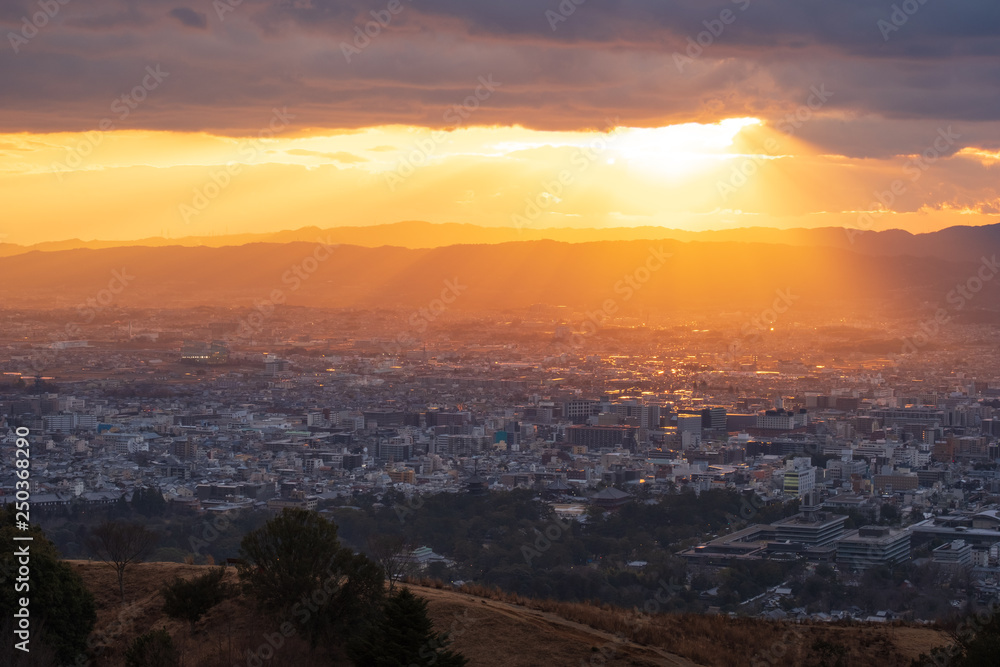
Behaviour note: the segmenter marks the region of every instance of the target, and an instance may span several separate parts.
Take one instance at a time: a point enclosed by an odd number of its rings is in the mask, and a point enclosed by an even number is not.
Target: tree
[[[387,599],[378,620],[362,635],[348,646],[348,653],[358,667],[430,667],[462,667],[469,663],[466,657],[449,649],[450,641],[447,633],[436,633],[427,614],[427,602],[404,587],[396,594]]]
[[[139,487],[133,493],[131,504],[135,511],[147,517],[162,516],[166,510],[166,503],[161,491],[157,488]]]
[[[164,600],[164,612],[170,617],[189,621],[192,633],[197,622],[207,611],[232,595],[231,586],[224,581],[226,573],[225,568],[221,566],[189,580],[185,580],[178,577],[161,589]]]
[[[17,640],[13,630],[14,614],[18,612],[20,598],[29,595],[33,639],[31,656],[40,658],[47,649],[56,654],[59,664],[69,664],[86,651],[88,637],[96,621],[96,614],[93,596],[86,588],[80,576],[67,564],[61,560],[55,547],[38,526],[31,526],[27,531],[15,528],[15,511],[0,505],[0,619],[0,655],[14,656],[19,653],[13,645]],[[27,577],[28,591],[16,591],[19,565],[16,551],[29,544],[29,573]],[[13,540],[15,536],[33,538],[30,542]]]
[[[139,636],[130,644],[125,653],[125,667],[180,667],[180,655],[165,627]]]
[[[964,621],[950,634],[955,643],[946,647],[938,647],[933,649],[930,656],[923,654],[910,664],[915,665],[933,664],[949,667],[991,667],[997,664],[997,656],[1000,652],[1000,611],[995,611],[987,617],[972,616]]]
[[[313,511],[286,508],[282,513],[258,529],[247,534],[241,542],[240,555],[244,562],[237,567],[246,592],[255,597],[260,608],[276,616],[291,617],[303,626],[303,632],[314,648],[322,637],[346,631],[370,617],[376,611],[384,593],[384,573],[378,565],[340,545],[336,526]]]
[[[89,546],[99,559],[113,567],[117,573],[121,601],[125,602],[124,584],[123,583],[125,570],[133,563],[142,562],[152,551],[158,539],[158,535],[141,524],[116,521],[104,521],[93,530],[89,542]]]
[[[412,569],[412,562],[410,556],[410,549],[405,538],[401,536],[374,534],[369,537],[367,541],[368,551],[370,558],[383,569],[385,576],[388,581],[388,595],[392,596],[397,581],[405,577]]]

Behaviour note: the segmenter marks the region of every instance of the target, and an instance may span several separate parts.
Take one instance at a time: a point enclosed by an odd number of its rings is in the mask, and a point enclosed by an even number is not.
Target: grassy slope
[[[548,667],[587,665],[711,665],[764,664],[773,666],[834,664],[821,662],[820,641],[843,648],[847,664],[878,664],[882,667],[908,666],[912,658],[948,641],[944,633],[924,627],[799,625],[710,616],[662,616],[651,619],[612,608],[529,600],[477,590],[470,593],[414,585],[413,590],[428,600],[430,614],[438,629],[453,631],[454,647],[470,658],[472,665],[544,665]],[[259,648],[278,629],[275,622],[258,616],[245,598],[226,601],[200,620],[193,634],[187,624],[163,616],[159,587],[175,576],[189,577],[204,571],[206,567],[168,563],[140,564],[126,573],[126,592],[129,604],[120,605],[114,572],[102,564],[76,561],[72,563],[96,597],[99,617],[97,628],[105,649],[97,665],[121,666],[124,648],[134,637],[152,628],[166,627],[183,652],[184,667],[228,667],[247,664],[245,651]],[[269,667],[305,667],[347,663],[344,658],[311,651],[298,637],[292,636],[263,664]]]

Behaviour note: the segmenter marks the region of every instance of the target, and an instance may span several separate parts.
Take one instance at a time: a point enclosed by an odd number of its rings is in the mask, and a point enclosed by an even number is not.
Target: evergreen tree
[[[948,646],[934,648],[929,656],[923,654],[911,663],[914,667],[931,664],[947,667],[992,667],[997,664],[997,657],[1000,653],[1000,610],[996,610],[984,620],[979,616],[971,616],[959,624],[959,628],[951,633],[954,643]]]
[[[245,563],[239,566],[240,579],[247,593],[255,597],[261,609],[279,617],[296,619],[314,648],[322,637],[329,639],[350,634],[375,613],[384,593],[384,573],[380,567],[365,557],[341,546],[337,536],[337,526],[320,516],[317,512],[299,509],[285,509],[281,514],[245,536],[241,543],[240,554]]]
[[[220,566],[204,574],[189,580],[185,580],[178,577],[161,589],[164,600],[164,611],[168,616],[189,621],[193,633],[195,625],[202,615],[232,594],[231,588],[224,580],[226,572],[224,567]]]
[[[436,633],[427,614],[427,602],[404,587],[396,594],[388,598],[383,606],[381,618],[347,648],[357,667],[462,667],[468,664],[468,659],[448,648],[450,643],[447,633]]]
[[[85,655],[87,639],[96,621],[94,599],[77,573],[67,564],[61,560],[55,547],[38,526],[32,526],[26,531],[17,529],[15,523],[16,515],[12,506],[0,506],[0,618],[13,619],[22,597],[29,597],[32,627],[41,629],[40,638],[32,640],[32,652],[37,643],[52,648],[62,665],[74,662],[78,655]],[[29,545],[29,573],[24,582],[18,582],[20,565],[15,551]],[[5,644],[14,638],[12,630],[4,625],[0,648],[0,655],[16,655],[17,651]],[[33,541],[13,541],[15,536],[31,536]],[[17,590],[16,585],[28,585],[28,590]]]

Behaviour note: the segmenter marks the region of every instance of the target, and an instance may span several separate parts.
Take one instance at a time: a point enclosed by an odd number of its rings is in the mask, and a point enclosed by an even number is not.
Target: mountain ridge
[[[779,229],[764,227],[751,227],[717,230],[692,231],[648,226],[592,229],[568,228],[519,229],[502,227],[484,227],[468,223],[435,223],[423,221],[402,221],[380,225],[329,227],[310,226],[267,233],[231,234],[216,236],[191,236],[174,239],[155,237],[124,241],[113,241],[69,239],[28,245],[0,243],[0,257],[17,255],[35,251],[48,252],[77,249],[106,249],[118,247],[228,247],[262,242],[270,243],[309,242],[320,236],[329,237],[338,243],[370,247],[392,245],[414,249],[442,247],[450,245],[493,244],[523,241],[552,240],[573,243],[624,240],[662,240],[759,243],[775,243],[796,246],[816,246],[850,249],[867,254],[895,256],[902,255],[923,256],[954,260],[971,260],[985,248],[1000,248],[1000,224],[949,227],[938,231],[916,234],[897,229],[874,231],[836,227]]]
[[[201,246],[131,247],[34,252],[0,258],[0,270],[7,278],[0,287],[0,301],[7,307],[45,308],[74,306],[98,299],[100,307],[156,305],[160,307],[210,305],[251,306],[262,301],[303,306],[343,308],[421,308],[434,301],[450,284],[459,286],[449,306],[457,310],[518,309],[537,304],[595,309],[610,300],[624,312],[704,306],[763,309],[783,290],[794,295],[796,308],[860,307],[869,304],[917,308],[943,303],[951,288],[974,275],[979,262],[900,256],[873,257],[853,250],[757,243],[656,241],[601,241],[576,244],[547,240],[410,249],[394,246],[372,248],[331,243],[321,238],[309,243],[260,243],[212,248]],[[1000,280],[987,282],[978,305],[985,307],[1000,286]]]

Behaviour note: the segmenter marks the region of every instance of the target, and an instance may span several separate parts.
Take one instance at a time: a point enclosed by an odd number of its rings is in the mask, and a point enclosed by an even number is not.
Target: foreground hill
[[[429,602],[430,615],[439,631],[452,631],[454,647],[468,657],[471,665],[574,667],[581,665],[667,665],[682,667],[766,664],[770,666],[878,664],[882,667],[905,667],[921,653],[948,642],[947,636],[938,630],[914,626],[843,626],[783,623],[712,616],[669,616],[649,617],[608,607],[524,600],[495,594],[483,595],[425,586],[410,587]],[[129,604],[124,607],[119,603],[113,570],[99,563],[72,561],[73,566],[96,597],[99,619],[94,633],[102,654],[97,664],[119,667],[127,643],[150,629],[165,627],[181,650],[185,667],[229,667],[256,663],[247,653],[277,643],[277,649],[263,651],[273,656],[263,663],[271,667],[308,667],[347,663],[320,650],[313,652],[295,635],[285,639],[275,634],[274,622],[257,615],[244,597],[228,600],[211,610],[194,628],[163,616],[159,587],[176,575],[186,578],[205,572],[205,566],[160,563],[140,564],[129,570],[126,581]]]

